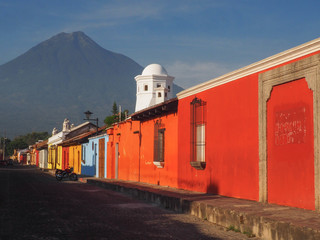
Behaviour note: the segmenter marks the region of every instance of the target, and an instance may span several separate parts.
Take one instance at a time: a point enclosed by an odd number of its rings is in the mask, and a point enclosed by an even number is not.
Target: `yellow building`
[[[74,172],[78,174],[81,174],[81,153],[82,155],[81,148],[81,144],[77,145],[74,145],[69,147],[69,166],[74,168]]]
[[[57,151],[57,146],[52,144],[49,144],[48,147],[48,169],[56,169],[56,165],[57,159],[56,161]]]
[[[86,122],[77,126],[71,126],[71,125],[68,119],[65,119],[63,123],[63,127],[61,132],[58,132],[57,128],[53,128],[52,135],[48,140],[48,169],[61,169],[63,170],[68,167],[73,167],[75,173],[80,174],[81,172],[81,144],[77,145],[79,143],[71,140],[82,134],[90,134],[96,131],[97,127],[93,124],[89,122]],[[65,151],[65,156],[63,157],[64,147],[69,147],[69,151]],[[71,143],[65,145],[66,141]]]
[[[59,169],[64,170],[62,166],[62,146],[57,146],[57,155],[56,159],[57,159],[56,169]]]

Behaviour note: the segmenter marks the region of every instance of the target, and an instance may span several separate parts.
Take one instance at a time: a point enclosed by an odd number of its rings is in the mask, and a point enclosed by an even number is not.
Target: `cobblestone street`
[[[213,224],[185,214],[179,214],[165,210],[153,205],[129,198],[124,195],[94,186],[78,182],[64,181],[58,183],[54,177],[35,168],[26,166],[14,166],[0,169],[0,239],[122,239],[247,239],[246,235],[226,230]]]

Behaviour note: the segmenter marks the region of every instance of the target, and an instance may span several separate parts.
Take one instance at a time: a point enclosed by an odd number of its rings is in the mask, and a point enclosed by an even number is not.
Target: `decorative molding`
[[[319,154],[320,148],[319,144],[320,124],[320,105],[319,101],[320,93],[319,77],[320,65],[320,54],[317,54],[298,61],[272,70],[260,74],[259,77],[259,201],[263,202],[267,202],[268,197],[267,174],[267,102],[269,98],[273,87],[277,85],[300,79],[305,78],[309,88],[313,91],[313,112],[314,134],[314,168],[315,190],[315,206],[316,210],[320,211],[320,159]]]
[[[272,56],[252,64],[242,68],[203,83],[182,91],[177,94],[178,99],[182,99],[184,98],[198,93],[226,83],[234,81],[246,76],[263,71],[268,69],[298,58],[320,51],[320,37],[314,40],[293,48]]]

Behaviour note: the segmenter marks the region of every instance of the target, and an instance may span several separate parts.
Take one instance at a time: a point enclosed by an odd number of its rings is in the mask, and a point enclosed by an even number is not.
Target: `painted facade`
[[[73,167],[75,173],[80,174],[81,174],[81,159],[82,149],[81,144],[77,144],[79,145],[74,145],[69,147],[69,166],[72,167]]]
[[[133,114],[130,119],[114,125],[113,129],[106,131],[109,135],[107,170],[109,178],[137,181],[233,197],[315,210],[320,210],[320,168],[318,140],[319,136],[319,120],[320,112],[317,99],[320,91],[319,77],[318,73],[320,64],[320,38],[243,68],[178,93],[177,110],[169,114],[162,114],[160,110],[149,111],[156,107],[145,108]],[[159,133],[164,139],[164,163],[154,161],[157,152],[156,147],[159,141]],[[167,102],[163,102],[162,107],[167,106]]]
[[[17,158],[19,163],[22,164],[27,164],[27,155],[28,149],[21,149],[23,150],[18,150],[17,153]]]
[[[179,156],[178,160],[179,168],[179,188],[212,193],[233,197],[278,204],[314,210],[319,208],[319,179],[315,179],[319,170],[319,158],[314,139],[318,139],[319,134],[314,126],[318,124],[318,120],[314,116],[319,114],[317,108],[314,104],[318,87],[318,74],[320,41],[319,39],[271,57],[254,64],[205,83],[186,90],[178,94],[179,104],[179,116],[185,116],[179,118]],[[190,143],[191,135],[190,125],[191,111],[191,103],[196,98],[206,103],[205,133],[205,159],[206,165],[203,170],[198,170],[191,166],[191,155],[192,147]]]
[[[60,169],[63,170],[63,164],[64,166],[62,159],[62,146],[57,146],[56,153],[56,169]]]
[[[35,143],[34,147],[36,150],[36,158],[37,166],[41,169],[47,169],[48,167],[48,140],[39,140],[39,141]]]
[[[69,147],[67,146],[63,146],[62,149],[62,169],[66,169],[70,168],[69,161]]]
[[[108,173],[108,178],[111,178],[144,182],[153,184],[177,187],[177,177],[178,167],[176,159],[178,158],[178,131],[177,100],[175,99],[149,108],[144,111],[132,115],[130,119],[115,125],[113,129],[106,132],[109,134],[107,167]]]
[[[62,169],[62,147],[57,145],[62,143],[65,139],[67,134],[70,133],[71,129],[71,125],[69,120],[65,119],[63,123],[62,130],[63,131],[58,132],[57,128],[54,128],[52,132],[52,136],[48,139],[48,168],[51,169]]]
[[[92,176],[143,182],[153,184],[232,197],[320,211],[320,152],[319,148],[320,130],[320,74],[320,38],[312,41],[180,92],[176,98],[144,106],[125,120],[115,124],[107,130],[105,135],[92,137],[85,144],[84,137],[73,139],[78,133],[70,131],[64,135],[64,143],[71,141],[66,145],[58,143],[58,132],[48,142],[48,168],[56,168],[59,161],[59,147],[61,147],[61,165],[73,167],[75,172]],[[138,76],[137,89],[145,85],[139,80],[147,80]],[[146,76],[162,75],[149,72]],[[141,101],[140,95],[137,94],[137,102]]]
[[[48,169],[56,169],[56,165],[57,159],[56,161],[57,150],[57,146],[53,144],[48,144],[48,165],[47,163]]]
[[[86,122],[77,126],[71,125],[68,119],[64,119],[62,130],[60,133],[55,127],[52,132],[52,136],[48,140],[48,169],[61,169],[63,170],[69,167],[74,167],[79,174],[81,171],[81,163],[76,153],[74,152],[70,156],[70,150],[69,146],[73,145],[72,151],[79,151],[78,150],[78,146],[81,144],[77,142],[77,137],[82,134],[90,133],[91,132],[96,131],[96,126],[90,122]]]
[[[39,168],[42,169],[48,169],[48,151],[47,149],[43,149],[39,151]]]
[[[103,134],[101,135],[100,135],[89,138],[88,142],[82,144],[82,155],[81,174],[85,175],[98,177],[102,178],[106,178],[107,176],[107,151],[108,135],[104,134]]]

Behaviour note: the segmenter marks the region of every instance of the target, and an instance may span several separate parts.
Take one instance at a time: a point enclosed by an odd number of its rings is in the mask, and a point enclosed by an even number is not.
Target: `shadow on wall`
[[[207,187],[207,193],[214,194],[218,194],[219,192],[218,186],[215,184],[209,184]]]

